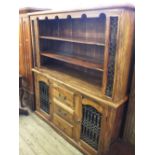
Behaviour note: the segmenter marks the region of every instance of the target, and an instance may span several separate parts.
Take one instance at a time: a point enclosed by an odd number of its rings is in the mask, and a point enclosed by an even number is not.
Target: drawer
[[[55,114],[54,113],[53,122],[59,129],[65,133],[70,137],[72,138],[73,134],[73,126],[57,115]]]
[[[53,91],[53,96],[57,98],[58,100],[67,105],[70,107],[74,107],[74,92],[71,91],[67,89],[63,88],[59,86],[54,86]]]
[[[63,104],[59,101],[55,99],[54,100],[54,113],[55,113],[70,123],[73,123],[74,119],[74,110],[73,110],[69,107],[68,106]]]

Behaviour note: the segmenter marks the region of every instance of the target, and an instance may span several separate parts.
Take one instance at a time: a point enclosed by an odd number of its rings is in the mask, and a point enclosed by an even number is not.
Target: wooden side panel
[[[135,143],[135,74],[133,74],[132,84],[130,92],[129,100],[128,105],[127,117],[126,119],[124,132],[123,139],[128,142],[134,145]]]
[[[34,91],[33,84],[33,79],[32,70],[31,70],[33,66],[32,65],[32,58],[31,41],[30,28],[29,17],[27,16],[20,16],[20,27],[19,32],[20,30],[19,37],[19,43],[20,41],[19,48],[19,70],[20,74],[24,77],[25,82],[24,86],[28,92],[32,95],[33,95],[33,89]]]
[[[31,43],[30,28],[29,17],[25,17],[27,18],[24,18],[25,25],[24,26],[24,32],[25,36],[24,41],[24,47],[26,59],[25,65],[28,67],[26,67],[27,69],[27,75],[28,87],[29,91],[33,93],[33,82],[32,67],[33,67],[32,64],[32,54]]]
[[[133,47],[134,29],[134,12],[131,12],[126,10],[124,11],[123,11],[121,16],[120,18],[118,34],[117,49],[116,57],[115,74],[114,81],[113,96],[113,100],[116,101],[120,100],[126,96],[127,92],[127,88],[129,73],[133,51]]]
[[[121,106],[117,109],[109,108],[111,107],[106,106],[104,109],[103,116],[101,124],[101,129],[100,140],[98,154],[102,154],[106,153],[109,149],[110,148],[110,144],[116,140],[118,138],[120,130],[120,126],[122,121],[123,107],[124,106]]]

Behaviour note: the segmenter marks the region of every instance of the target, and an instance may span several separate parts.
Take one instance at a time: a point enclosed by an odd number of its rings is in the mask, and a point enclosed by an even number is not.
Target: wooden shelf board
[[[85,61],[87,60],[82,60],[69,56],[57,54],[58,53],[41,52],[41,55],[46,57],[55,59],[60,61],[69,63],[75,65],[83,67],[90,69],[91,69],[99,71],[103,71],[103,64],[98,64],[93,62]]]
[[[45,65],[40,67],[42,68],[37,68],[37,70],[43,73],[47,73],[47,75],[51,75],[49,76],[57,80],[62,83],[67,83],[68,85],[78,89],[82,91],[87,92],[91,94],[98,95],[96,96],[102,97],[101,90],[101,80],[103,79],[97,79],[93,77],[89,76],[86,74],[81,74],[81,72],[78,72],[73,69],[64,67],[65,66],[52,64],[50,65]]]
[[[86,44],[90,45],[105,46],[105,44],[103,43],[96,42],[92,40],[87,40],[89,41],[83,40],[80,38],[74,38],[76,39],[70,38],[66,38],[58,37],[44,36],[40,36],[40,39],[45,39],[52,40],[63,41],[77,43]]]

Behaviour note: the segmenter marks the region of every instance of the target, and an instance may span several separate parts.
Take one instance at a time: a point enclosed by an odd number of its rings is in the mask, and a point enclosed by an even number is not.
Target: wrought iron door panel
[[[81,139],[87,143],[91,146],[96,149],[98,148],[99,137],[100,133],[101,121],[101,115],[96,109],[92,107],[87,105],[83,105],[83,115],[82,122],[81,135]]]
[[[116,53],[116,45],[117,39],[116,41],[117,33],[118,21],[118,17],[110,17],[110,38],[109,53],[108,69],[108,78],[106,90],[106,95],[112,97],[113,86],[114,76],[115,59]]]
[[[40,95],[40,108],[44,111],[49,114],[49,89],[48,85],[44,82],[40,81],[39,83]]]

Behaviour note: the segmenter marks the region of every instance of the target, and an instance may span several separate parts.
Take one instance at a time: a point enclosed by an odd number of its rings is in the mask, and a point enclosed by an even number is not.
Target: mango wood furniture
[[[34,91],[32,71],[33,64],[32,61],[32,52],[31,41],[30,28],[30,24],[29,19],[30,19],[27,13],[31,12],[42,11],[46,9],[41,9],[26,7],[28,8],[23,8],[19,10],[19,74],[21,74],[23,78],[23,86],[25,93],[29,94],[28,95],[28,99],[27,102],[31,104],[30,105],[31,109],[34,109]]]
[[[127,89],[129,77],[129,72],[131,65],[132,51],[134,35],[134,7],[130,6],[119,6],[115,7],[108,7],[96,9],[67,11],[58,12],[46,11],[38,13],[34,13],[30,14],[32,42],[33,46],[34,64],[33,70],[35,75],[35,86],[36,108],[36,113],[47,122],[60,134],[71,143],[84,153],[90,155],[99,155],[104,154],[108,151],[109,147],[118,137],[122,116],[124,106],[128,98]]]

